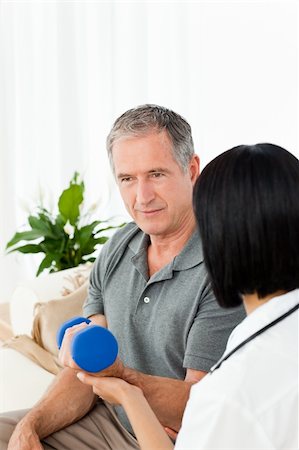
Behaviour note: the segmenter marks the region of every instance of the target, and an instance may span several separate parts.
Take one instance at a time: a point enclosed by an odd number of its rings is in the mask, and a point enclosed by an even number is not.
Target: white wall
[[[294,1],[216,1],[194,2],[87,2],[0,1],[0,290],[0,300],[8,299],[17,281],[34,275],[37,262],[29,256],[17,255],[4,256],[4,246],[18,227],[25,223],[27,214],[21,206],[25,203],[33,207],[41,187],[48,205],[66,185],[75,170],[79,170],[85,177],[88,205],[101,197],[102,206],[99,212],[101,218],[116,214],[125,214],[111,177],[105,152],[105,138],[115,118],[127,109],[146,102],[168,106],[185,116],[192,126],[196,148],[203,166],[219,153],[235,145],[265,141],[282,145],[298,156],[298,3]]]

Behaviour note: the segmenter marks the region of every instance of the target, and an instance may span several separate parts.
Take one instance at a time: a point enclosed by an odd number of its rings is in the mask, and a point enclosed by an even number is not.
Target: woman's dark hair
[[[232,148],[217,157],[207,165],[197,180],[194,190],[193,202],[197,221],[202,239],[205,262],[210,276],[213,289],[219,304],[224,307],[234,307],[242,303],[241,294],[251,294],[256,292],[260,298],[281,290],[290,291],[299,287],[299,160],[286,150],[273,144],[262,143],[250,146],[244,145]]]

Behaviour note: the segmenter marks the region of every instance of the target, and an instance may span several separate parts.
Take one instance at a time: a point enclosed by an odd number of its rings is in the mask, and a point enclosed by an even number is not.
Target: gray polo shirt
[[[203,260],[202,250],[198,230],[194,233],[181,252],[166,266],[149,278],[147,260],[147,250],[149,239],[133,222],[113,235],[104,247],[94,265],[90,278],[89,294],[84,306],[84,315],[104,314],[107,320],[108,326],[119,342],[119,355],[125,365],[149,374],[183,379],[187,368],[207,371],[217,361],[224,351],[228,337],[233,328],[246,316],[243,308],[224,309],[219,307],[212,292]]]
[[[112,236],[102,250],[94,265],[90,278],[89,294],[84,306],[84,313],[87,317],[96,314],[104,314],[107,320],[108,326],[119,342],[119,356],[125,365],[148,374],[184,379],[187,368],[208,371],[224,352],[228,337],[232,330],[245,316],[244,308],[223,309],[219,307],[212,292],[203,260],[202,248],[198,231],[194,233],[181,252],[168,264],[150,278],[148,274],[147,251],[149,236],[144,234],[135,223],[130,223]]]

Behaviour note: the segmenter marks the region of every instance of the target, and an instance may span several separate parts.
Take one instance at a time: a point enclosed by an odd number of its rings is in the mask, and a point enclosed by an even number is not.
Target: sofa
[[[82,306],[87,294],[88,280],[91,264],[86,264],[79,267],[65,270],[30,280],[15,287],[9,303],[0,305],[0,413],[11,410],[30,408],[38,401],[61,368],[57,357],[58,351],[56,344],[56,333],[61,323],[76,315],[82,315]]]

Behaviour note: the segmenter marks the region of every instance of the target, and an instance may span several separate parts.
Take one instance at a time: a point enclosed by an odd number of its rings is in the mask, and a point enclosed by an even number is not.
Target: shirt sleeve
[[[201,293],[201,298],[196,316],[189,331],[186,349],[183,364],[185,368],[207,371],[220,359],[225,350],[228,338],[232,331],[244,318],[246,314],[243,306],[235,308],[225,309],[219,306],[209,283],[206,283],[206,286]]]
[[[89,278],[89,282],[88,295],[86,300],[83,306],[83,313],[85,317],[89,317],[96,314],[104,314],[104,305],[102,292],[102,288],[101,275],[104,268],[103,262],[105,255],[104,247],[94,264]]]
[[[111,255],[114,255],[117,250],[119,256],[123,250],[127,248],[127,244],[137,231],[138,229],[132,221],[124,227],[118,230],[109,239],[101,249],[100,253],[95,262],[89,278],[89,283],[88,296],[83,306],[83,313],[85,317],[97,314],[105,314],[104,307],[104,296],[103,292],[104,288],[104,282],[109,263],[109,257],[111,261]]]

